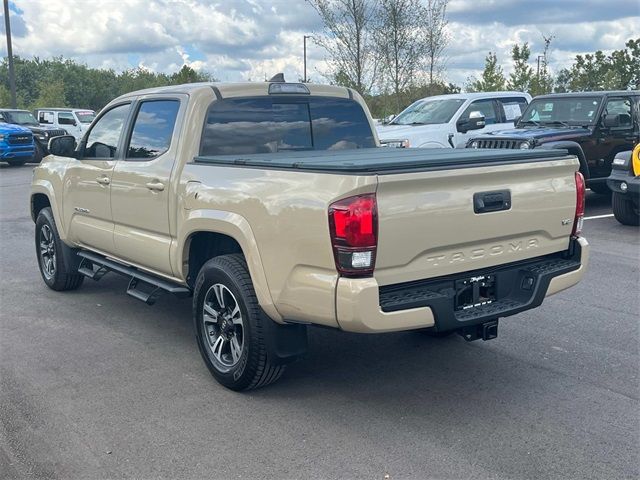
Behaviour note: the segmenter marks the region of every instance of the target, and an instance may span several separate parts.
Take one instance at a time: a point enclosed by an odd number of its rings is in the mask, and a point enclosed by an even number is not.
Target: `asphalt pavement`
[[[200,358],[191,324],[190,300],[164,296],[151,308],[125,294],[126,280],[112,273],[99,282],[87,281],[79,291],[59,294],[46,288],[38,272],[27,200],[32,166],[10,168],[2,165],[0,173],[0,478],[90,479],[95,478],[291,479],[298,478],[372,479],[439,478],[490,479],[497,478],[618,479],[639,477],[640,420],[639,409],[640,230],[623,226],[610,216],[610,200],[590,193],[587,199],[587,217],[584,232],[592,246],[589,270],[582,284],[547,299],[540,308],[501,320],[498,339],[468,343],[458,336],[442,339],[427,338],[416,332],[375,335],[348,334],[326,329],[310,329],[309,356],[291,366],[280,381],[267,388],[239,395],[216,384]]]

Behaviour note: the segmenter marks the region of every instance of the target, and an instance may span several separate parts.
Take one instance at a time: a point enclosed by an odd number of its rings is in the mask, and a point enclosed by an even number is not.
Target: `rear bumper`
[[[380,287],[374,278],[360,279],[339,278],[337,289],[336,305],[338,325],[345,331],[367,333],[397,331],[433,327],[439,331],[453,330],[513,315],[540,305],[545,297],[559,292],[576,284],[582,279],[588,263],[589,245],[584,238],[572,241],[569,251],[484,270],[415,282]],[[497,293],[494,302],[468,309],[455,310],[455,281],[485,274],[490,274],[496,277]]]

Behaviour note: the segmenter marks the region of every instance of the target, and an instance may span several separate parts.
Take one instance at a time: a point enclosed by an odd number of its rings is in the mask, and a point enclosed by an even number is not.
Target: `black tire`
[[[82,286],[85,276],[74,271],[68,271],[65,265],[62,251],[65,246],[60,239],[52,212],[50,207],[45,207],[39,213],[36,221],[35,236],[35,244],[38,263],[41,275],[46,285],[53,290],[60,291],[74,290]],[[43,253],[46,244],[47,254]]]
[[[7,160],[7,162],[10,166],[15,167],[23,166],[26,162],[26,160],[22,159],[15,160],[15,159],[13,160]]]
[[[193,316],[197,343],[204,361],[214,378],[225,387],[237,391],[247,390],[265,386],[279,379],[285,369],[285,365],[275,365],[270,361],[267,350],[267,327],[261,322],[272,321],[262,316],[244,257],[238,253],[213,258],[203,265],[196,280],[193,299]],[[234,301],[241,316],[239,320],[229,310],[235,310]],[[223,298],[222,308],[217,296],[216,288]],[[229,330],[230,317],[236,318]],[[205,316],[205,299],[209,313]],[[236,348],[234,357],[233,346],[234,337]],[[228,353],[222,353],[226,346]]]
[[[612,201],[612,209],[615,217],[622,225],[636,226],[640,226],[640,209],[638,205],[638,198],[634,203],[634,199],[630,197],[630,194],[623,194],[615,192],[614,191]]]
[[[611,190],[610,190],[605,182],[600,182],[602,183],[594,183],[589,185],[590,190],[595,193],[601,195],[611,195]]]
[[[44,155],[43,150],[39,143],[36,140],[35,145],[35,150],[33,158],[33,163],[40,163]]]

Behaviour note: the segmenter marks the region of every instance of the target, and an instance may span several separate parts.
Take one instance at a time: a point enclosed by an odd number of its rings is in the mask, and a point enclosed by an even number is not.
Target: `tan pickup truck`
[[[458,331],[466,340],[491,339],[497,335],[498,319],[539,306],[545,297],[578,283],[585,271],[589,245],[580,235],[584,203],[584,183],[575,157],[559,151],[380,149],[367,107],[358,94],[344,87],[270,82],[238,84],[191,84],[135,92],[119,97],[102,110],[78,146],[70,135],[50,140],[50,155],[35,169],[31,194],[37,257],[44,282],[54,290],[78,289],[85,277],[97,280],[110,271],[129,277],[127,293],[151,305],[162,292],[193,297],[193,315],[197,342],[207,367],[221,384],[236,390],[260,387],[280,378],[286,364],[306,353],[308,324],[356,332],[386,332],[418,329],[439,336]]]

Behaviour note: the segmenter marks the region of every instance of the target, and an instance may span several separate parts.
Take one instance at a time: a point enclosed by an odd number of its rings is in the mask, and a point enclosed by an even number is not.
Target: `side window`
[[[472,102],[463,113],[461,117],[462,120],[468,120],[471,112],[479,111],[485,118],[486,125],[495,124],[497,121],[497,117],[494,106],[494,102],[491,98],[487,100],[480,100]]]
[[[628,98],[613,98],[608,100],[605,111],[607,115],[619,115],[620,121],[620,128],[632,128],[632,115],[631,100]]]
[[[114,158],[116,154],[117,145],[130,108],[130,104],[125,104],[114,107],[104,114],[95,124],[88,136],[84,153],[83,158],[88,159],[94,158],[107,159]]]
[[[502,98],[497,100],[502,110],[503,115],[506,122],[511,122],[517,118],[517,117],[521,117],[528,104],[526,98],[522,97],[513,97],[509,98]]]
[[[54,118],[54,116],[52,112],[51,112],[42,111],[38,112],[38,122],[42,124],[53,124]]]
[[[127,159],[143,160],[154,158],[164,153],[169,149],[180,104],[179,100],[150,100],[141,103],[136,116],[126,155]]]
[[[69,125],[73,126],[75,124],[75,120],[73,114],[65,112],[60,112],[58,115],[58,124],[61,125]]]

